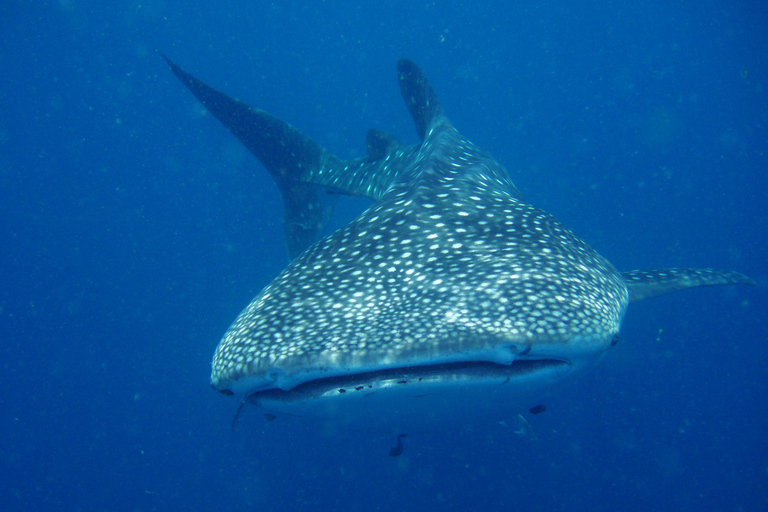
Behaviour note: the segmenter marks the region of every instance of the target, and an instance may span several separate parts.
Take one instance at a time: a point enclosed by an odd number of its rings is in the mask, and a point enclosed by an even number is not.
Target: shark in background
[[[165,58],[174,73],[196,98],[260,160],[280,188],[285,208],[285,231],[291,263],[241,313],[224,335],[212,359],[212,388],[258,406],[268,420],[316,415],[343,423],[380,423],[398,434],[427,419],[455,422],[457,417],[500,417],[535,405],[544,389],[589,366],[616,343],[628,304],[671,291],[700,286],[755,283],[740,273],[707,269],[673,269],[621,272],[548,213],[527,203],[497,161],[462,136],[447,118],[431,84],[415,63],[402,58],[397,67],[400,91],[422,142],[405,146],[391,136],[373,129],[367,133],[367,156],[354,160],[341,160],[285,122],[215,90]],[[338,193],[370,197],[374,203],[348,225],[321,239]]]

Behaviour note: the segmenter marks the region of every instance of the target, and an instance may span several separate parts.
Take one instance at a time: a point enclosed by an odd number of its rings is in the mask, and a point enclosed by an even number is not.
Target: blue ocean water
[[[5,510],[581,510],[768,511],[768,267],[768,32],[768,7],[760,1],[602,2],[281,2],[138,0],[127,2],[5,0],[0,7],[0,354],[0,509]],[[280,195],[263,168],[185,91],[156,52],[160,51],[221,90],[283,118],[343,158],[363,154],[365,130],[375,126],[413,144],[418,139],[398,92],[394,63],[405,55],[420,64],[434,85],[450,118],[464,134],[503,163],[528,201],[552,213],[619,268],[713,267],[743,271],[758,281],[759,287],[696,289],[631,305],[619,342],[598,368],[547,397],[547,413],[528,418],[537,438],[534,442],[498,426],[456,434],[465,417],[457,410],[454,424],[424,439],[408,438],[401,457],[388,457],[393,440],[373,432],[291,431],[260,422],[246,412],[233,433],[229,428],[237,403],[211,391],[208,381],[212,351],[234,316],[286,265]],[[336,226],[353,216],[364,204],[349,200],[340,205]]]

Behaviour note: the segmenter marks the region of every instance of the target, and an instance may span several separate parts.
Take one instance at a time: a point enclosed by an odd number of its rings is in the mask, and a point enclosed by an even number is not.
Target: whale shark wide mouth
[[[365,395],[386,390],[431,391],[459,386],[491,384],[496,385],[510,384],[519,381],[533,381],[541,379],[558,379],[562,374],[571,370],[574,365],[567,360],[551,359],[518,359],[509,364],[503,364],[486,361],[468,361],[389,368],[314,379],[287,390],[275,388],[257,391],[248,395],[247,400],[253,403],[275,402],[292,403],[335,397],[344,398],[358,394]]]

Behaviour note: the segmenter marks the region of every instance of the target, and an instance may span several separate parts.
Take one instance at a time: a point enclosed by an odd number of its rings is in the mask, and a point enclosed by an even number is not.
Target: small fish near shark
[[[545,388],[594,364],[616,341],[629,303],[676,290],[709,285],[755,284],[741,273],[708,269],[674,269],[620,272],[550,214],[525,202],[503,166],[460,134],[446,116],[433,87],[416,64],[403,58],[397,64],[398,82],[421,142],[406,146],[390,135],[372,129],[367,133],[367,156],[353,160],[341,160],[288,124],[208,86],[163,56],[176,76],[213,115],[259,159],[279,187],[285,205],[285,232],[291,262],[242,312],[225,333],[213,356],[211,385],[223,395],[236,395],[258,406],[266,418],[322,417],[344,424],[382,424],[401,437],[412,425],[431,420],[455,423],[466,417],[503,417],[533,407]],[[338,194],[366,196],[375,202],[348,225],[321,239]],[[402,436],[391,453],[399,456]]]

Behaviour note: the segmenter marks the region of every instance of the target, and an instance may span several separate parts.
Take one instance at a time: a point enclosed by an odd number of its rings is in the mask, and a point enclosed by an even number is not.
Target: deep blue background
[[[0,510],[590,510],[768,510],[768,267],[768,31],[764,1],[682,1],[422,2],[284,2],[136,0],[126,2],[5,0],[0,6],[0,407]],[[406,451],[397,460],[386,456],[393,439],[366,432],[280,431],[246,413],[235,434],[229,430],[236,403],[209,390],[209,361],[220,336],[246,303],[286,265],[278,191],[259,164],[208,114],[171,74],[157,50],[220,89],[287,120],[343,158],[362,154],[365,129],[376,126],[412,143],[417,137],[398,93],[394,67],[406,55],[424,67],[456,127],[506,165],[517,186],[531,202],[553,213],[621,269],[706,265],[739,270],[757,279],[759,287],[691,290],[631,306],[619,344],[597,369],[548,397],[548,413],[530,418],[539,440],[531,442],[496,425],[467,436],[448,429],[427,439],[407,439]],[[345,201],[336,224],[353,215],[360,202]]]

